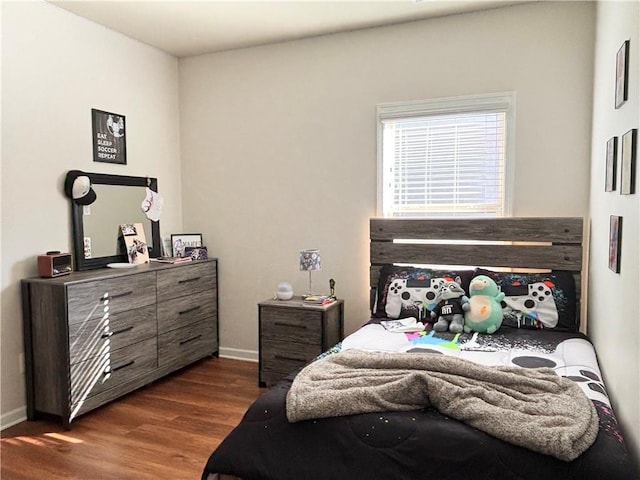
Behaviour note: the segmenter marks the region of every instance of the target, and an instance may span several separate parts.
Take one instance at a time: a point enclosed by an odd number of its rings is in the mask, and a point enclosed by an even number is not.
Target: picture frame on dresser
[[[186,255],[186,247],[198,248],[203,246],[202,241],[202,233],[183,233],[181,234],[171,234],[171,238],[172,254],[173,257],[182,257]]]

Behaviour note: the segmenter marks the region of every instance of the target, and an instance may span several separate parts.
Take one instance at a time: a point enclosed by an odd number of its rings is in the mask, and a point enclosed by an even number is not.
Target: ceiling
[[[527,0],[330,0],[253,1],[237,0],[220,1],[216,0],[175,0],[171,1],[145,0],[128,1],[122,0],[47,0],[52,4],[176,56],[183,57],[290,40],[319,35],[486,9],[526,2]]]

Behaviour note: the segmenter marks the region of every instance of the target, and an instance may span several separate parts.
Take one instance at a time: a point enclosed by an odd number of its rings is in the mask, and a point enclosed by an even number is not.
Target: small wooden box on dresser
[[[73,273],[67,276],[48,279],[36,278],[22,280],[22,286],[27,394],[27,417],[32,420],[43,415],[59,416],[65,426],[78,416],[130,392],[193,362],[218,352],[218,315],[217,258],[178,264],[151,263],[128,269],[103,269]]]
[[[326,306],[304,304],[301,297],[295,297],[290,300],[267,300],[258,304],[259,312],[259,386],[264,387],[271,386],[297,369],[301,368],[318,355],[342,340],[344,332],[344,300],[338,300]]]

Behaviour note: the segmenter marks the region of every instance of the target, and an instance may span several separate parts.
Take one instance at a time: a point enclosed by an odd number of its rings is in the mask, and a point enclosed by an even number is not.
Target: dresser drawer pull
[[[120,370],[129,366],[133,365],[136,362],[133,360],[130,361],[124,364],[111,368],[111,371],[114,372]]]
[[[275,327],[276,326],[289,327],[297,328],[305,330],[307,329],[307,326],[305,325],[292,324],[283,322],[274,322]]]
[[[307,360],[303,358],[294,357],[290,356],[280,355],[275,355],[274,358],[278,360],[287,360],[301,362],[306,362]]]
[[[128,327],[102,334],[100,338],[108,338],[114,335],[120,334],[131,330],[135,327],[131,326]]]
[[[191,278],[183,280],[179,280],[178,283],[179,284],[181,284],[196,281],[200,280],[201,277],[195,277]]]
[[[193,307],[183,311],[180,311],[179,314],[180,315],[186,314],[197,310],[201,308],[201,306],[199,305],[194,307]]]
[[[186,340],[181,341],[180,340],[179,345],[183,345],[190,342],[194,341],[202,337],[202,334],[195,336]]]
[[[112,295],[111,295],[100,297],[103,298],[110,299],[114,299],[127,296],[132,294],[134,292],[132,291],[129,291],[121,293]]]
[[[124,368],[125,368],[134,364],[135,362],[136,361],[132,360],[128,362],[119,366],[113,367],[106,367],[104,372],[103,373],[103,378],[102,383],[103,383],[110,378],[112,373]]]

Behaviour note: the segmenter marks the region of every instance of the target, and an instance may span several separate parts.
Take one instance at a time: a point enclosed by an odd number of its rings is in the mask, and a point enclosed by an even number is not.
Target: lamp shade
[[[300,271],[314,271],[321,270],[321,258],[319,250],[311,249],[313,250],[304,250],[300,251],[299,259]]]

